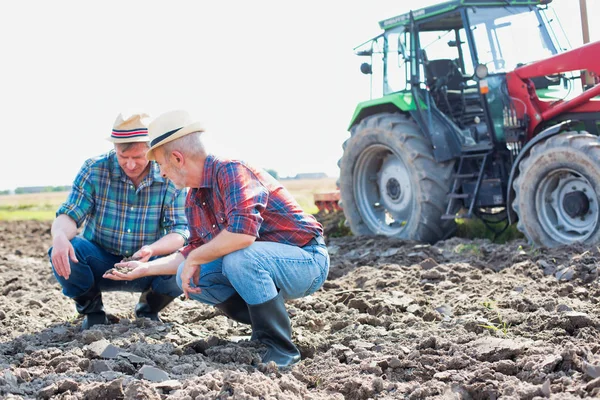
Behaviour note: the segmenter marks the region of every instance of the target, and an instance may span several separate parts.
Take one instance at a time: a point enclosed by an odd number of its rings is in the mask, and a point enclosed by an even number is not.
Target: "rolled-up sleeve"
[[[190,252],[201,246],[204,242],[196,235],[195,234],[193,230],[192,229],[188,242],[188,244],[181,249],[179,250],[182,255],[186,258],[187,258]]]
[[[71,191],[68,196],[66,201],[60,206],[56,213],[57,217],[62,214],[67,215],[75,221],[78,227],[81,227],[95,206],[94,194],[95,192],[94,186],[92,180],[92,170],[90,166],[90,162],[86,162],[77,175],[73,183]]]
[[[178,190],[170,183],[166,196],[165,203],[163,209],[162,228],[166,234],[173,233],[181,234],[187,244],[190,234],[185,213],[185,203],[187,190]]]
[[[226,229],[230,232],[250,235],[259,238],[259,233],[263,218],[261,214],[266,208],[269,196],[268,191],[249,168],[240,163],[229,163],[219,174],[218,182],[220,191],[223,195],[223,199],[227,216],[229,223]]]

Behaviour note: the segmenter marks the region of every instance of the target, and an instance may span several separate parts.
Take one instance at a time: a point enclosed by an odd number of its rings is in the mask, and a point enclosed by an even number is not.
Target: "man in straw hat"
[[[148,126],[152,142],[146,158],[158,161],[163,177],[168,177],[179,187],[190,187],[186,202],[186,212],[191,233],[189,244],[180,251],[159,260],[123,263],[142,276],[163,273],[176,273],[178,281],[186,297],[213,305],[229,317],[243,323],[251,324],[254,338],[266,345],[267,350],[262,362],[274,361],[278,366],[287,366],[300,361],[300,352],[291,340],[292,326],[283,300],[308,296],[321,287],[327,277],[329,266],[329,255],[322,235],[323,229],[313,216],[304,212],[286,189],[265,171],[242,162],[220,158],[208,153],[202,140],[203,125],[193,121],[186,111],[172,111],[159,116]],[[129,279],[128,274],[116,273],[115,279]]]
[[[129,281],[119,282],[104,278],[105,273],[123,259],[138,259],[144,261],[169,254],[184,246],[189,235],[184,209],[185,191],[176,188],[172,182],[162,176],[157,164],[146,159],[145,154],[149,148],[148,115],[140,113],[136,114],[118,114],[109,140],[114,143],[114,149],[105,154],[87,160],[74,180],[71,191],[66,201],[58,209],[51,229],[53,240],[52,247],[48,252],[55,277],[61,285],[64,294],[74,300],[77,311],[85,316],[81,328],[86,329],[94,325],[109,323],[102,303],[102,291],[120,291],[143,292],[135,309],[135,316],[159,320],[158,313],[174,299],[182,293],[173,275],[146,277]],[[83,226],[83,233],[77,236],[78,229]]]

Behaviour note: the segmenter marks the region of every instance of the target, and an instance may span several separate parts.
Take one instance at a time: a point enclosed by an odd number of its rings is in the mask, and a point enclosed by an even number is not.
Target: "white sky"
[[[412,2],[401,0],[310,0],[295,2],[268,0],[195,1],[111,0],[99,2],[40,1],[5,1],[0,4],[0,98],[2,113],[2,150],[0,154],[0,190],[22,186],[70,184],[85,159],[108,151],[113,146],[107,140],[118,112],[129,109],[145,110],[153,116],[175,109],[185,109],[207,126],[206,141],[214,153],[227,157],[242,159],[288,177],[304,172],[324,172],[337,177],[342,142],[348,137],[347,126],[358,102],[369,98],[369,78],[358,71],[362,59],[353,54],[353,47],[380,33],[377,21],[439,2],[435,0]],[[574,47],[582,42],[578,0],[554,0],[554,5]],[[600,1],[588,0],[588,15],[600,15]],[[600,39],[600,28],[591,23],[591,41]]]

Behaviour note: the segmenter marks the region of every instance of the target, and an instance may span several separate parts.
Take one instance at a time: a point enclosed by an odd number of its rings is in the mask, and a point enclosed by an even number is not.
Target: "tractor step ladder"
[[[473,215],[473,211],[476,203],[483,178],[484,172],[488,159],[492,152],[493,151],[488,150],[481,152],[482,151],[467,153],[463,153],[460,158],[457,172],[453,174],[453,183],[451,191],[448,195],[449,202],[447,206],[446,213],[441,216],[441,219],[446,220],[461,218],[471,218]],[[458,193],[461,187],[463,179],[477,178],[476,186],[472,194],[464,193]],[[467,199],[471,197],[469,208],[467,213],[458,215],[451,212],[455,209],[456,201],[462,199]],[[477,159],[481,160],[479,171],[478,173],[472,172],[464,172],[463,169],[466,159]]]

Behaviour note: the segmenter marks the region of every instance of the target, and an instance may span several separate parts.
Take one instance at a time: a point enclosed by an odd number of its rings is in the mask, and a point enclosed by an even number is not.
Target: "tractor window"
[[[448,46],[448,42],[453,38],[453,31],[436,31],[434,32],[419,32],[420,42],[422,49],[426,51],[428,59],[458,59],[458,53],[456,47],[452,47]]]
[[[425,54],[426,59],[422,61],[426,63],[430,60],[452,60],[459,68],[462,74],[472,75],[474,71],[473,67],[470,62],[471,58],[469,47],[466,43],[464,29],[458,30],[458,39],[456,30],[436,31],[423,31],[419,33],[420,43]]]
[[[387,47],[386,52],[385,63],[386,73],[384,85],[384,94],[387,94],[407,89],[410,49],[409,33],[405,32],[403,26],[399,29],[393,30],[386,33],[385,37],[387,41],[386,45]]]
[[[552,40],[556,47],[558,52],[566,51],[572,48],[571,44],[564,30],[559,21],[558,15],[556,14],[556,10],[550,7],[540,10],[540,14],[546,27],[551,40]]]
[[[485,8],[477,8],[473,7],[468,9],[469,18],[477,52],[479,62],[485,64],[491,73],[504,72],[512,70],[520,65],[548,57],[555,53],[554,46],[544,35],[546,33],[544,25],[540,25],[535,8],[521,7]]]
[[[371,97],[376,98],[381,97],[384,93],[385,80],[384,75],[384,70],[383,65],[385,64],[384,49],[384,38],[380,37],[372,43],[373,49],[373,56],[371,62],[372,67],[371,80]]]
[[[473,68],[470,61],[471,57],[466,43],[464,29],[456,30],[455,29],[440,31],[423,31],[419,32],[419,38],[422,49],[423,62],[420,65],[420,75],[428,87],[433,87],[436,83],[445,82],[448,89],[453,90],[461,90],[465,83],[467,78],[473,76]],[[470,62],[465,62],[466,58]]]

